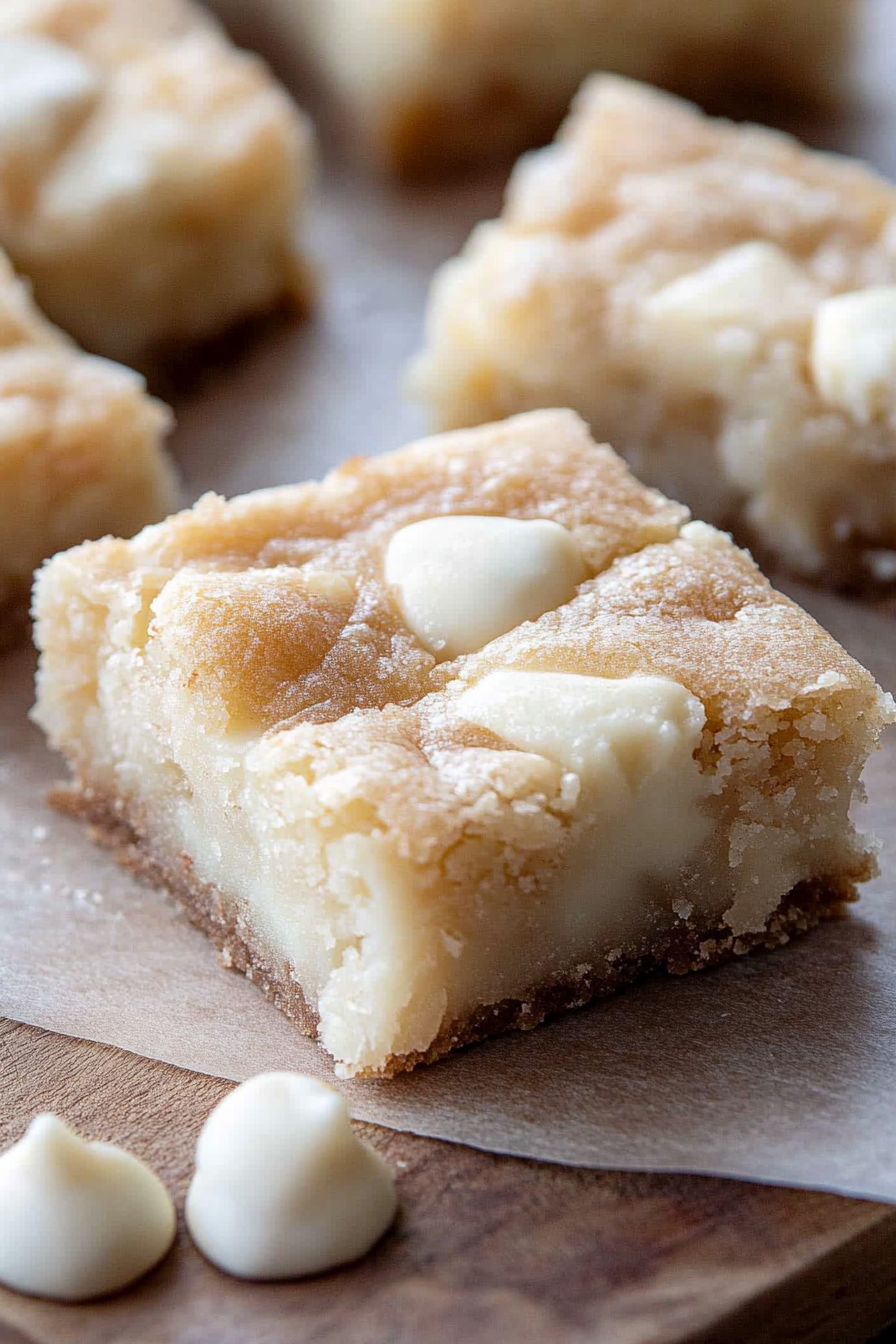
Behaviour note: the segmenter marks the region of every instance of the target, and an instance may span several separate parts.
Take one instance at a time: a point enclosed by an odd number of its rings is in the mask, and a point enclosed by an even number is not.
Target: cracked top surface
[[[86,571],[109,602],[123,587],[139,595],[148,661],[175,670],[211,727],[222,732],[256,733],[341,720],[351,736],[351,711],[397,707],[417,717],[416,733],[437,737],[442,730],[442,687],[450,692],[500,666],[582,672],[613,678],[637,673],[674,677],[701,699],[716,722],[760,703],[781,707],[821,678],[868,691],[874,682],[812,619],[771,587],[746,554],[713,528],[687,522],[687,510],[639,484],[610,449],[594,446],[583,423],[569,411],[543,411],[477,430],[437,437],[382,458],[351,460],[320,483],[262,491],[227,503],[212,495],[127,543],[108,539],[70,553],[66,562]],[[383,576],[383,557],[392,534],[407,524],[444,513],[552,519],[571,531],[588,571],[572,600],[467,655],[440,664],[406,626]]]
[[[556,230],[570,238],[587,235],[616,219],[621,236],[607,237],[608,249],[615,241],[627,255],[657,251],[665,254],[666,273],[675,274],[675,252],[687,259],[706,256],[755,236],[769,238],[797,256],[816,259],[818,270],[841,282],[872,283],[894,273],[894,241],[881,235],[896,211],[896,193],[889,183],[858,160],[812,151],[791,136],[758,125],[740,124],[705,116],[691,104],[640,84],[604,74],[585,82],[570,117],[550,149],[523,159],[510,187],[504,219],[517,232]],[[872,256],[851,255],[858,249],[879,244],[881,251]],[[815,258],[816,249],[828,244],[822,258]]]

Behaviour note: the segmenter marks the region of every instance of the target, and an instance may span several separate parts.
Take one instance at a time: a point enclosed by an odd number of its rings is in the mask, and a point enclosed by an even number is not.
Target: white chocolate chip
[[[819,393],[828,403],[846,411],[862,425],[896,414],[896,286],[880,286],[832,297],[821,304],[816,314],[811,353],[812,374]]]
[[[457,708],[460,717],[497,734],[520,750],[537,753],[571,770],[586,780],[598,775],[628,793],[672,758],[690,762],[706,717],[701,703],[677,682],[661,677],[637,676],[618,680],[565,673],[507,670],[493,672],[461,695]]]
[[[57,1117],[44,1113],[33,1120],[23,1138],[0,1157],[0,1281],[15,1291],[68,1302],[84,1301],[120,1290],[152,1269],[170,1249],[176,1233],[176,1216],[170,1196],[161,1181],[136,1157],[115,1145],[83,1141]]]
[[[587,822],[577,845],[572,846],[554,890],[559,922],[570,939],[583,938],[599,910],[603,928],[624,935],[655,881],[679,881],[682,866],[701,850],[714,826],[708,804],[713,782],[696,757],[705,717],[702,705],[684,686],[663,677],[635,676],[622,680],[565,673],[507,670],[492,672],[458,698],[458,716],[493,732],[518,750],[537,753],[575,772],[582,782],[578,813]]]
[[[95,104],[99,96],[100,85],[92,66],[76,52],[47,38],[25,34],[0,37],[0,157],[10,153],[40,156],[53,151],[59,143]]]
[[[292,1072],[261,1074],[238,1087],[217,1106],[204,1125],[197,1144],[196,1171],[188,1192],[185,1211],[188,1228],[201,1252],[223,1271],[239,1277],[261,1280],[290,1279],[320,1273],[364,1256],[383,1235],[394,1220],[397,1204],[393,1174],[387,1163],[354,1133],[343,1098],[325,1083]]]
[[[481,648],[493,639],[568,602],[587,574],[573,536],[556,522],[498,517],[453,515],[432,518],[404,527],[393,536],[385,557],[385,581],[394,588],[404,620],[420,641],[441,659],[450,659]]]
[[[695,390],[723,391],[727,381],[735,379],[757,354],[762,338],[769,332],[809,322],[822,294],[805,270],[774,244],[756,241],[728,249],[702,269],[679,277],[651,296],[644,305],[644,336],[659,374]]]

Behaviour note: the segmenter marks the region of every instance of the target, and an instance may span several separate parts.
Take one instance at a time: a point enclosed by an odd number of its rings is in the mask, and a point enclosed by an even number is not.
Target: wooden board
[[[362,1131],[398,1169],[401,1209],[397,1226],[371,1257],[354,1267],[304,1283],[246,1286],[215,1271],[197,1253],[182,1230],[172,1255],[136,1290],[100,1304],[72,1308],[46,1304],[0,1290],[0,1344],[367,1344],[664,1344],[757,1341],[774,1344],[859,1344],[896,1314],[896,1209],[822,1194],[781,1190],[702,1178],[599,1173],[537,1164],[365,1126]],[[18,1138],[27,1117],[42,1109],[57,1109],[87,1135],[124,1143],[155,1166],[182,1206],[196,1134],[208,1111],[232,1085],[98,1045],[0,1021],[0,1144]]]

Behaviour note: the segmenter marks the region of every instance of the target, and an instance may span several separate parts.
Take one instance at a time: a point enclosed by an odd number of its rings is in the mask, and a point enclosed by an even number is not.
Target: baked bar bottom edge
[[[847,906],[857,899],[856,884],[865,874],[804,880],[785,896],[761,931],[735,936],[727,926],[678,923],[648,955],[620,957],[609,972],[579,974],[533,987],[522,997],[477,1006],[473,1011],[443,1027],[425,1050],[388,1058],[381,1070],[361,1070],[357,1077],[390,1077],[442,1059],[453,1051],[512,1030],[531,1030],[550,1017],[612,996],[640,980],[663,973],[677,975],[711,968],[752,952],[777,948],[826,921],[844,918]],[[69,783],[53,788],[48,799],[56,809],[87,824],[92,840],[113,851],[117,861],[148,883],[168,891],[190,919],[218,948],[221,965],[242,973],[307,1036],[317,1037],[319,1021],[286,959],[272,950],[229,903],[220,888],[198,880],[189,854],[180,853],[175,860],[154,851],[131,820],[124,800],[106,798],[92,788]]]

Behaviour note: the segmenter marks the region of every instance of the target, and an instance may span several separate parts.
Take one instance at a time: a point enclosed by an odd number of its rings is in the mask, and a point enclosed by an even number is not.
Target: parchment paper
[[[814,1187],[896,1201],[896,853],[884,852],[884,876],[867,889],[856,914],[772,955],[752,957],[709,974],[652,982],[602,1006],[570,1014],[529,1034],[503,1037],[395,1082],[342,1084],[358,1118],[502,1152],[579,1165],[696,1172]],[[332,1078],[326,1058],[245,981],[219,967],[210,945],[163,896],[137,885],[106,853],[93,848],[77,825],[53,813],[43,802],[47,788],[63,771],[26,720],[34,656],[24,649],[0,662],[0,1014],[235,1080],[272,1067],[296,1068]],[[306,327],[277,326],[179,399],[176,444],[189,498],[212,486],[227,494],[316,474],[348,454],[391,449],[424,429],[395,391],[399,370],[416,346],[431,268],[456,250],[473,222],[499,204],[498,180],[400,194],[329,168],[314,222],[312,242],[325,270],[322,312]],[[795,593],[890,690],[896,689],[895,617],[818,592]],[[894,153],[896,116],[883,99],[890,87],[869,62],[864,117],[840,125],[838,142],[878,158]],[[896,733],[868,770],[866,824],[891,841],[896,837]],[[837,137],[819,127],[815,139],[836,145]]]

